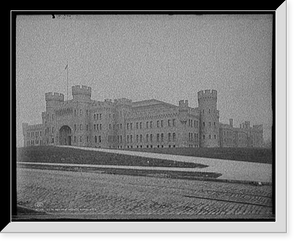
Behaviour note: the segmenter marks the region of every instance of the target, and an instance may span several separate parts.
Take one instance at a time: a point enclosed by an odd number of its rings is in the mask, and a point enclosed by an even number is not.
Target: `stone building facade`
[[[134,102],[129,99],[124,98],[112,100],[96,101],[91,99],[92,87],[76,85],[72,87],[72,99],[65,101],[63,93],[45,93],[46,111],[42,113],[42,124],[34,125],[23,124],[24,146],[43,145],[70,145],[103,148],[116,148],[120,149],[137,148],[212,147],[262,147],[262,126],[256,126],[250,127],[250,123],[240,128],[233,128],[233,125],[219,124],[219,112],[217,108],[217,90],[204,90],[198,92],[198,107],[194,108],[188,106],[188,100],[181,100],[175,105],[154,99]],[[228,132],[234,136],[229,135]]]

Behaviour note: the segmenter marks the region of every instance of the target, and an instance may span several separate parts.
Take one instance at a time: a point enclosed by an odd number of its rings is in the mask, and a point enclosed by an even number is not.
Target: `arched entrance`
[[[62,145],[71,145],[71,128],[69,126],[65,125],[61,127],[59,131],[59,144]]]

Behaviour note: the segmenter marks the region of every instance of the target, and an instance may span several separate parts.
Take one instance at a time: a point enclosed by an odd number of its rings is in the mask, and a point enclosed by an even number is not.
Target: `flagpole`
[[[68,99],[68,60],[67,63],[67,67],[66,65],[67,73],[67,101]]]

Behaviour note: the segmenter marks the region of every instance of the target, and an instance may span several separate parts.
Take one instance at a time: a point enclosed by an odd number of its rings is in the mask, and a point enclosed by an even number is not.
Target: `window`
[[[131,144],[133,140],[133,136],[131,135],[130,135],[130,140]]]
[[[161,133],[161,142],[165,141],[164,140],[164,135],[165,134]]]
[[[100,129],[101,131],[102,129],[102,124],[99,125]]]
[[[138,125],[139,125],[137,121],[136,123],[136,129],[138,129]]]
[[[120,125],[120,129],[122,129],[122,122]],[[100,125],[101,127],[101,124]]]
[[[214,126],[216,126],[216,122],[214,122]]]
[[[214,139],[216,139],[216,135],[214,135]]]
[[[138,134],[137,136],[136,134],[136,142],[138,142],[139,138]]]
[[[211,127],[211,122],[209,122],[209,127]]]
[[[111,124],[109,124],[109,129],[111,129]]]
[[[146,142],[150,141],[149,140],[149,136],[150,135],[146,134]],[[148,123],[148,122],[147,121],[147,123]]]
[[[140,129],[142,129],[142,122],[140,122]]]
[[[173,133],[173,141],[176,141],[176,133]],[[175,147],[175,146],[174,145],[174,147]]]
[[[157,142],[159,142],[159,134],[157,134]]]
[[[76,124],[74,124],[74,131],[76,131]]]
[[[97,143],[97,136],[95,136],[95,143]]]
[[[127,123],[127,130],[129,130],[129,123]]]
[[[205,135],[203,135],[203,139],[205,139]]]
[[[159,120],[157,120],[157,128],[159,128]]]
[[[171,125],[171,121],[172,120],[168,119],[168,127],[172,126]]]
[[[152,123],[154,122],[150,121],[150,128],[152,128]]]
[[[74,143],[76,143],[76,136],[74,136]]]
[[[173,125],[175,128],[176,123],[175,125],[176,120],[174,118],[173,121]]]
[[[171,139],[171,133],[168,133],[168,140],[170,143]]]
[[[153,136],[154,135],[150,134],[150,142],[154,141],[153,140]]]
[[[127,140],[127,144],[129,141],[129,135],[126,136]]]
[[[141,143],[143,139],[142,138],[142,133],[140,136],[140,141]]]
[[[87,142],[89,142],[89,137],[87,135]]]
[[[203,127],[205,127],[205,122],[203,122]]]
[[[82,124],[80,124],[80,130],[82,130]],[[80,142],[81,142],[81,141],[80,140]]]
[[[193,127],[193,120],[191,120],[191,127]]]
[[[197,141],[197,135],[198,134],[194,133],[194,141]]]
[[[130,128],[132,131],[133,127],[133,124],[131,122],[130,124]]]
[[[209,115],[210,113],[210,108],[208,111]]]
[[[161,127],[163,127],[163,120],[161,120]]]
[[[209,139],[211,139],[211,135],[209,135]]]
[[[146,122],[146,128],[148,128],[148,126],[149,122]]]

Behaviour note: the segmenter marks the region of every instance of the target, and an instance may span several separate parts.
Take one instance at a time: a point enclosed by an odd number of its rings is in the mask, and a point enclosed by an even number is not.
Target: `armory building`
[[[217,108],[217,90],[202,90],[198,92],[198,107],[194,108],[188,106],[188,100],[180,100],[178,106],[154,99],[134,102],[129,99],[124,98],[112,100],[96,101],[91,99],[91,87],[77,85],[72,87],[72,99],[65,101],[63,94],[50,92],[45,94],[46,106],[46,111],[42,113],[42,124],[30,125],[23,123],[24,146],[45,145],[70,145],[103,148],[163,148],[186,147],[263,147],[263,125],[258,125],[251,127],[248,120],[237,128],[233,127],[233,122],[231,118],[228,124],[220,124],[219,119],[219,112]]]

